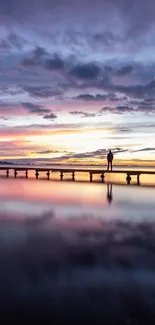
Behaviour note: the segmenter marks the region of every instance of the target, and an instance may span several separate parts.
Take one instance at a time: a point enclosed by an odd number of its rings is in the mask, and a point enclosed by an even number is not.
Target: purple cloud
[[[49,114],[44,116],[44,119],[54,120],[57,119],[57,115],[53,113],[51,113]]]

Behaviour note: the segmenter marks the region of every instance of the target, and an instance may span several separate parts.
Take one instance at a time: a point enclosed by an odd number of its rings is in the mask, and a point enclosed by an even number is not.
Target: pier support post
[[[63,180],[63,176],[64,176],[62,171],[61,173],[60,171],[60,180],[62,181]]]
[[[131,179],[131,178],[130,174],[127,174],[126,180],[128,185],[130,185]]]
[[[50,170],[49,172],[48,170],[47,175],[48,181],[50,178]]]
[[[92,172],[88,173],[90,174],[90,182],[94,181],[93,180],[93,176]]]
[[[28,171],[27,169],[25,173],[26,177],[27,179],[28,177]]]
[[[7,169],[6,173],[7,179],[9,176],[9,169]]]
[[[105,176],[103,172],[101,175],[101,179],[104,184],[104,180]]]
[[[75,181],[75,172],[72,172],[72,181]]]
[[[35,174],[36,178],[37,180],[39,176],[39,173],[37,169]]]
[[[17,175],[17,170],[14,170],[14,176],[16,179]]]
[[[140,185],[140,174],[137,174],[137,185]]]

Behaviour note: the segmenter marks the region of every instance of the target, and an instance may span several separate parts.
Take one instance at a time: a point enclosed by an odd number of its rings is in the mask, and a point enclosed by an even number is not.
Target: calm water
[[[30,325],[33,319],[51,324],[51,318],[63,325],[65,321],[71,325],[76,320],[79,324],[88,321],[94,324],[147,324],[149,318],[149,324],[155,324],[154,304],[155,298],[155,193],[154,187],[118,185],[94,183],[64,182],[18,178],[16,179],[11,178],[7,179],[2,177],[0,183],[0,317],[15,320],[20,317],[21,322],[26,321]]]
[[[106,184],[92,183],[68,182],[61,182],[44,180],[26,179],[5,179],[1,178],[0,187],[0,213],[7,215],[11,214],[13,217],[18,219],[38,217],[39,218],[43,215],[49,215],[49,222],[54,225],[60,221],[65,223],[66,219],[75,225],[75,221],[79,220],[83,223],[83,219],[96,223],[97,220],[114,219],[128,220],[128,219],[137,221],[145,219],[149,219],[154,220],[155,202],[154,197],[155,191],[154,187],[149,187]]]

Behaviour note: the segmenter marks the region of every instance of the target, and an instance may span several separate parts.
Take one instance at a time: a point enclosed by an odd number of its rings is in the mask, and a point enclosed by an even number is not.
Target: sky
[[[40,162],[88,164],[99,164],[104,163],[108,149],[112,149],[117,163],[124,164],[138,164],[153,165],[155,161],[155,10],[155,0],[87,0],[83,1],[65,0],[0,0],[0,160],[11,160]]]

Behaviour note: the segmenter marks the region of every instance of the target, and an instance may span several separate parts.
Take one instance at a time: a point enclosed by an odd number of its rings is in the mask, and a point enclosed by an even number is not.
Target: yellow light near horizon
[[[11,136],[13,137],[3,137],[3,135],[0,139],[0,142],[5,142],[12,141],[16,140],[16,137]]]
[[[106,141],[106,145],[108,145],[108,134],[112,131],[102,129],[98,130],[99,129],[92,129],[94,130],[88,129],[90,130],[80,130],[80,132],[76,132],[76,130],[68,134],[68,132],[52,134],[50,135],[39,135],[33,136],[28,140],[33,143],[38,143],[41,145],[47,146],[47,148],[53,147],[56,149],[61,147],[65,150],[75,150],[79,151],[83,150],[88,151],[95,150],[103,147],[103,138],[105,137]]]

